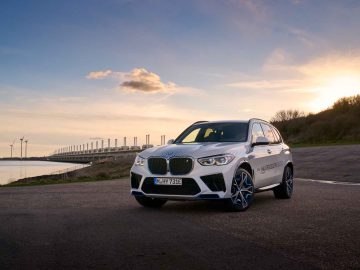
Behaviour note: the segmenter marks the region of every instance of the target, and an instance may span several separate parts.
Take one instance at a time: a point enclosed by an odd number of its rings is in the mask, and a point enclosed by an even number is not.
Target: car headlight
[[[135,166],[144,166],[145,158],[140,157],[142,156],[137,156],[134,163]]]
[[[229,164],[235,157],[234,155],[229,154],[225,154],[223,155],[211,156],[209,157],[199,158],[198,161],[201,165],[206,166],[220,166]]]

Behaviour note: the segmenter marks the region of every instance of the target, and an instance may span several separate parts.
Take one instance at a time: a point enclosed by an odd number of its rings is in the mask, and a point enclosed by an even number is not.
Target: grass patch
[[[63,184],[81,182],[90,182],[110,180],[119,179],[128,179],[133,161],[133,159],[127,159],[129,160],[111,161],[100,163],[94,164],[88,167],[66,173],[59,175],[44,175],[25,179],[21,179],[17,181],[4,185],[0,186],[1,187],[7,187],[30,186],[42,185],[59,184]]]

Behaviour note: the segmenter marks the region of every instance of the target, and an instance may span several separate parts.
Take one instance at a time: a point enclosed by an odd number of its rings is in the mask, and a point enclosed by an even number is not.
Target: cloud
[[[111,70],[106,70],[104,71],[95,71],[88,73],[89,74],[85,77],[88,79],[104,79],[112,75],[113,73],[113,71]]]
[[[262,69],[265,73],[274,72],[289,72],[290,64],[291,63],[293,59],[291,54],[285,50],[281,48],[276,48],[278,49],[273,50],[267,58],[266,58],[262,67]]]
[[[299,107],[303,110],[316,112],[328,108],[337,100],[342,97],[360,94],[360,51],[354,51],[347,53],[331,52],[309,60],[298,63],[294,62],[292,56],[283,50],[277,49],[270,54],[265,60],[261,72],[255,78],[229,83],[224,86],[231,88],[242,90],[241,93],[250,96],[257,96],[260,92],[264,99],[268,95],[273,100],[286,101],[288,108],[292,108]]]
[[[160,76],[155,73],[149,71],[144,68],[136,68],[129,72],[122,72],[109,70],[99,71],[93,71],[89,73],[86,77],[88,79],[102,79],[111,78],[119,80],[121,90],[133,92],[153,93],[162,92],[170,92],[174,91],[177,86],[172,82],[165,83],[161,80]]]
[[[123,89],[132,91],[151,92],[166,92],[174,88],[175,84],[171,82],[167,83],[162,82],[160,76],[152,72],[147,71],[145,68],[135,68],[130,72],[124,75],[125,79],[120,85]]]
[[[284,89],[297,87],[301,86],[302,82],[301,80],[294,80],[288,79],[290,80],[257,80],[245,81],[227,84],[226,86],[234,88],[255,89],[264,89],[262,90],[269,89]]]
[[[267,15],[266,16],[266,11],[264,6],[257,1],[251,0],[237,0],[231,2],[240,4],[240,6],[244,7],[252,13],[252,15],[256,16],[256,18],[261,19],[265,19]]]

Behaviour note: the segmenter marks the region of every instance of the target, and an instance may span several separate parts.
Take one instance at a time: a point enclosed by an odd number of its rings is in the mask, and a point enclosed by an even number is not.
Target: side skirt
[[[273,189],[275,187],[280,185],[282,183],[277,183],[275,184],[274,184],[260,188],[259,188],[254,191],[257,193],[267,191]]]

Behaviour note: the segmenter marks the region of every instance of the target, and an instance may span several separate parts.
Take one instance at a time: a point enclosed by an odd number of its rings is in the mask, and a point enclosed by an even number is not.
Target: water
[[[62,170],[69,169],[74,169],[78,168],[80,164],[68,163],[55,162],[41,161],[0,161],[0,185],[4,185],[22,178],[38,176],[48,174],[55,173]]]

